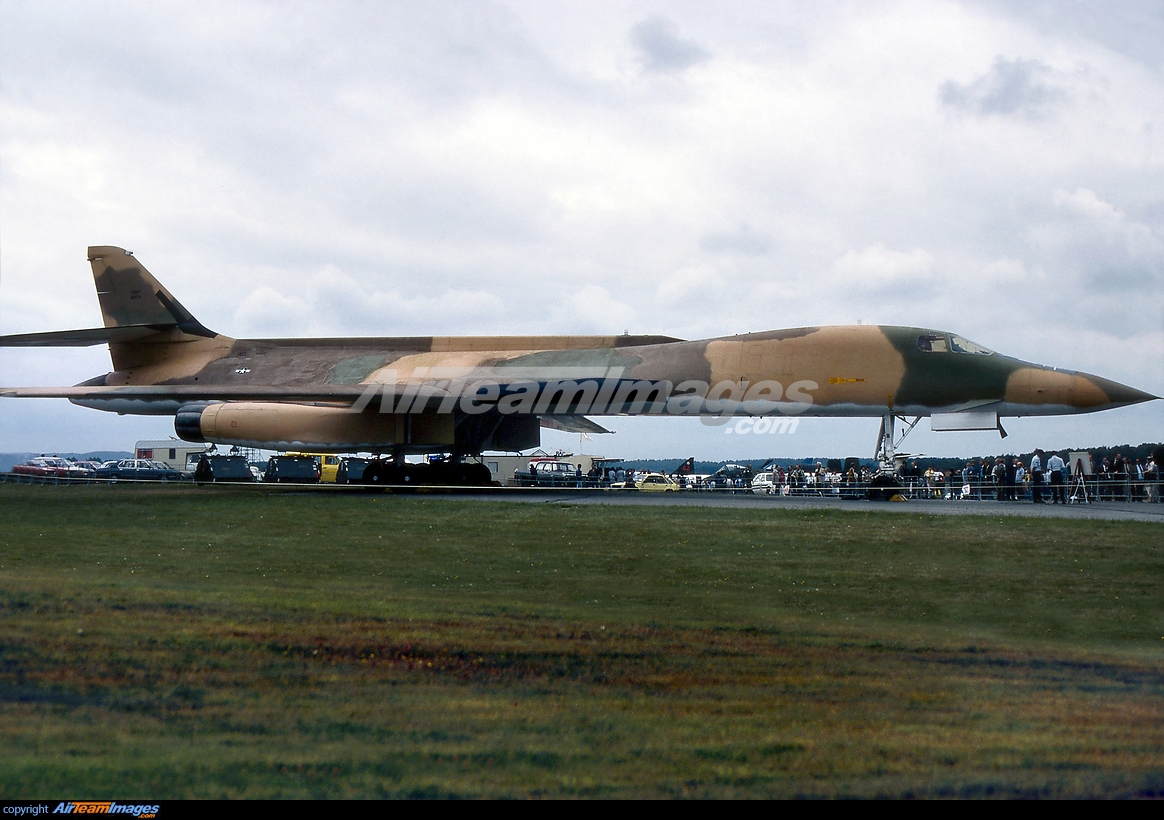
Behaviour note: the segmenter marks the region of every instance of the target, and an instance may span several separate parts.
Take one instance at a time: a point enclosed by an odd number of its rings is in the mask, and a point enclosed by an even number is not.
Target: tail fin
[[[195,319],[130,253],[116,247],[101,246],[88,249],[104,323],[102,328],[0,336],[0,347],[36,347],[85,346],[108,343],[114,371],[92,383],[106,385],[153,384],[194,375],[209,362],[226,355],[234,340],[209,330]]]
[[[147,326],[158,331],[174,328],[188,335],[212,338],[218,335],[203,326],[128,252],[120,248],[109,246],[88,247],[88,258],[91,264],[105,327]]]
[[[129,252],[117,247],[99,246],[88,250],[114,368],[127,383],[151,383],[193,374],[208,361],[220,356],[231,340],[208,329],[194,318]],[[137,336],[144,330],[148,335]],[[132,332],[132,337],[122,338]]]

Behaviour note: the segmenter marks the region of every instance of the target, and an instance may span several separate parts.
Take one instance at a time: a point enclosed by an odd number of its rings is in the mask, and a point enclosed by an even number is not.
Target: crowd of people
[[[1027,464],[1018,457],[990,457],[970,459],[961,470],[943,470],[932,467],[922,470],[914,461],[905,467],[902,476],[911,494],[921,497],[961,500],[1029,501],[1033,503],[1067,503],[1069,498],[1079,501],[1140,501],[1161,503],[1164,499],[1164,468],[1158,455],[1143,459],[1124,458],[1119,453],[1112,459],[1104,458],[1098,464],[1093,458],[1087,470],[1077,461],[1074,474],[1063,454],[1037,449]]]
[[[1164,502],[1164,449],[1147,458],[1126,458],[1117,453],[1113,458],[1094,459],[1087,454],[1077,455],[1073,465],[1067,453],[1037,450],[1027,459],[1015,456],[973,457],[960,468],[924,467],[912,460],[902,468],[899,479],[887,487],[901,489],[906,497],[954,500],[986,500],[1059,504],[1087,501]],[[870,492],[880,478],[870,467],[849,458],[842,469],[839,462],[774,466],[757,472],[749,465],[726,465],[711,477],[680,469],[672,480],[682,490],[725,490],[792,495],[837,495],[854,498],[866,497]],[[574,465],[556,462],[537,465],[531,461],[527,482],[524,471],[515,472],[516,483],[587,487],[632,486],[649,473],[629,467],[594,464],[587,474]],[[541,481],[539,469],[550,466],[569,468],[560,474],[561,481]],[[560,478],[556,470],[551,477]]]

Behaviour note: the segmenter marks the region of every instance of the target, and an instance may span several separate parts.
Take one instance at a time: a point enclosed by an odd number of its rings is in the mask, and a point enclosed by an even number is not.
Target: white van
[[[780,490],[774,485],[775,477],[773,471],[765,471],[755,475],[751,484],[751,489],[753,493],[762,494],[777,494]]]

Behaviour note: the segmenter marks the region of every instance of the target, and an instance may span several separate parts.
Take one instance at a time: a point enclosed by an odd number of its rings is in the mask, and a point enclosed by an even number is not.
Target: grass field
[[[366,495],[251,493],[192,487],[40,487],[0,486],[0,798],[371,797],[1160,796],[1164,791],[1164,532],[1159,524],[916,515],[903,512],[577,506]]]

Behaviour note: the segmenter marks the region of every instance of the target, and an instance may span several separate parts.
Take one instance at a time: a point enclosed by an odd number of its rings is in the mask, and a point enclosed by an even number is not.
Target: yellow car
[[[635,484],[638,490],[644,492],[668,492],[679,491],[681,488],[675,481],[666,475],[655,473],[651,473],[636,481]]]
[[[289,452],[284,454],[290,456],[309,457],[315,460],[320,483],[335,483],[339,466],[340,458],[338,455],[314,453],[293,452]]]

